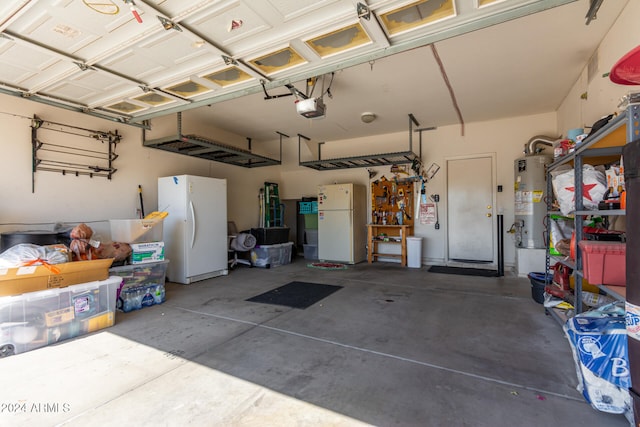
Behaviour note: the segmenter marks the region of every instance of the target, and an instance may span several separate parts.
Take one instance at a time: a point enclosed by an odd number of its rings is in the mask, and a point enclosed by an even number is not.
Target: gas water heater
[[[515,230],[515,243],[517,248],[546,248],[545,233],[545,221],[547,209],[546,204],[546,165],[552,162],[552,157],[541,154],[532,154],[515,160],[515,206],[514,210],[515,220],[514,226]]]

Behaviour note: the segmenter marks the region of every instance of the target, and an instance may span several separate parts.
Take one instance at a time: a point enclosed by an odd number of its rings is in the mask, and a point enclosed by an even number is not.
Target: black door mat
[[[294,281],[282,286],[267,292],[248,299],[246,301],[286,306],[294,308],[304,309],[312,305],[342,288],[342,286],[331,285],[311,283]]]
[[[451,274],[460,275],[474,276],[491,277],[499,277],[498,271],[494,270],[471,268],[456,267],[440,266],[431,266],[428,271],[435,273]]]

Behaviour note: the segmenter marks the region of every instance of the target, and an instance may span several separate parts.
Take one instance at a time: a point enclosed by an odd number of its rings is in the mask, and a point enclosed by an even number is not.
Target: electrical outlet
[[[434,194],[433,197],[433,199],[436,203],[439,202],[439,196],[438,194]]]
[[[438,230],[440,228],[439,223],[436,223],[435,225],[435,229]]]

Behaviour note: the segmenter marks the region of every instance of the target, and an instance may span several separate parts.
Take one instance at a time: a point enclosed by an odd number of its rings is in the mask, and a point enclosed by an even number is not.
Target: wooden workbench
[[[413,225],[394,225],[368,224],[368,262],[371,263],[379,257],[386,258],[400,258],[402,267],[407,265],[407,236],[413,235]],[[378,253],[378,243],[393,244],[397,244],[401,245],[401,254]],[[383,238],[382,234],[386,235]]]

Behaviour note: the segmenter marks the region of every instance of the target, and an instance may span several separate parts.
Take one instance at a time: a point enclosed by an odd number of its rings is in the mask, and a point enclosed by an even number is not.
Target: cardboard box
[[[152,262],[164,261],[164,242],[160,241],[161,242],[154,242],[130,244],[132,251],[131,260],[131,264],[138,264]]]
[[[0,269],[0,296],[18,295],[25,293],[55,288],[61,288],[78,284],[102,280],[106,280],[109,276],[109,269],[114,259],[99,259],[101,260],[80,261],[58,264],[54,266],[60,272],[56,274],[50,268],[43,266],[31,266],[25,267]]]
[[[153,242],[162,240],[163,236],[163,218],[153,218],[151,219],[134,219],[110,220],[111,238],[113,242],[131,243],[138,243]]]

